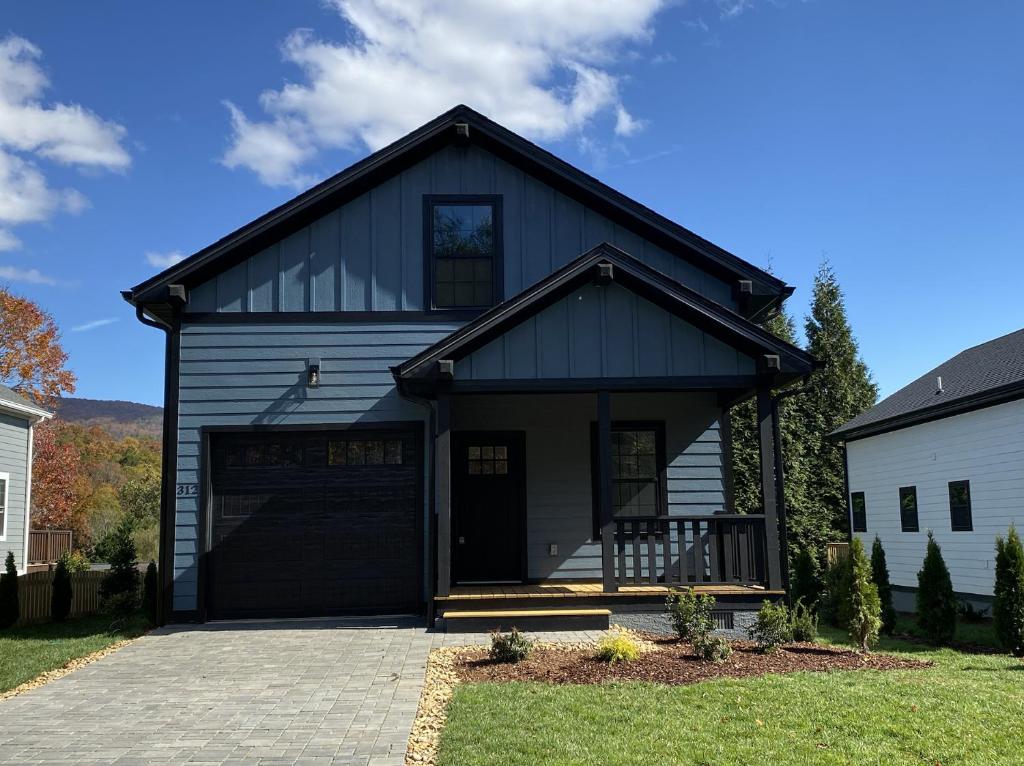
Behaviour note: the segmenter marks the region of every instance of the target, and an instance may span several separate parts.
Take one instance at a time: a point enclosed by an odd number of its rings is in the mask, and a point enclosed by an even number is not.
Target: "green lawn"
[[[95,615],[69,620],[64,623],[46,623],[0,631],[0,693],[7,691],[47,671],[61,667],[71,660],[92,653],[120,640],[140,635],[147,627],[146,619],[140,614],[118,621],[118,625],[111,629],[114,619],[107,615]]]
[[[934,650],[902,641],[886,640],[879,649],[935,660],[935,668],[910,671],[861,671],[825,674],[802,673],[736,681],[715,681],[684,687],[632,684],[589,686],[556,686],[541,684],[476,684],[457,687],[442,736],[440,760],[442,765],[625,764],[916,764],[1021,764],[1024,735],[1024,665],[1005,655],[970,655],[950,650]]]

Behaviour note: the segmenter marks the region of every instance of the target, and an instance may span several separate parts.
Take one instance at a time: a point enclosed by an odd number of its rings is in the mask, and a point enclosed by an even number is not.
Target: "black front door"
[[[525,438],[523,432],[456,432],[453,436],[452,468],[453,486],[453,517],[452,556],[453,578],[454,582],[521,582],[524,578],[525,486]]]

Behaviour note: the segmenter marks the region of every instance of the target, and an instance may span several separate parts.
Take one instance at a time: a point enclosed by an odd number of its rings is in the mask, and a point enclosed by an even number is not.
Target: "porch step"
[[[591,608],[589,609],[500,609],[478,610],[446,610],[442,614],[445,630],[449,633],[475,633],[505,630],[515,627],[520,630],[533,632],[575,630],[605,630],[609,628],[610,609]]]

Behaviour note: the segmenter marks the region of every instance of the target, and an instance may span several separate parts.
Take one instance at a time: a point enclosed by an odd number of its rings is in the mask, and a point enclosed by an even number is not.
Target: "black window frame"
[[[476,312],[481,313],[500,303],[504,297],[503,265],[504,261],[503,244],[503,220],[502,195],[490,194],[457,194],[455,195],[423,195],[424,302],[425,311],[439,314]],[[492,281],[491,302],[485,306],[435,306],[434,301],[436,268],[433,245],[433,208],[438,205],[491,206],[494,250],[492,258]]]
[[[611,423],[611,431],[654,431],[655,437],[656,480],[658,485],[656,492],[657,511],[655,515],[660,517],[668,515],[667,463],[666,454],[666,428],[664,420],[616,420]],[[601,540],[601,525],[599,503],[599,461],[598,422],[592,421],[590,425],[590,436],[591,458],[590,464],[592,499],[592,541]]]
[[[866,497],[864,491],[850,492],[850,510],[851,530],[855,533],[863,533],[867,532],[867,514]],[[860,524],[858,527],[858,513],[855,507],[855,499],[859,497],[862,507]]]
[[[916,485],[909,485],[911,486],[900,487],[898,491],[899,497],[899,504],[901,527],[901,531],[905,533],[916,533],[920,531],[919,520],[919,510]],[[908,512],[904,505],[904,500],[905,496],[913,496],[913,524],[908,523]]]
[[[957,480],[948,482],[947,486],[950,516],[951,531],[956,532],[973,532],[973,519],[970,480]],[[966,506],[954,510],[953,499],[953,494],[954,488],[963,487],[966,491]],[[966,523],[961,519],[958,525],[956,515],[958,511],[962,514],[966,512]]]

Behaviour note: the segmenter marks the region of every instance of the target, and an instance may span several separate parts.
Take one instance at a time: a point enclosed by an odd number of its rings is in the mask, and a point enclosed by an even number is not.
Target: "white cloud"
[[[57,284],[56,280],[48,276],[43,274],[36,269],[29,269],[27,270],[9,266],[0,266],[0,279],[15,282],[23,282],[27,283],[52,286]]]
[[[229,167],[248,167],[266,184],[300,186],[309,180],[302,166],[323,149],[339,148],[376,150],[461,101],[515,130],[537,139],[557,139],[579,133],[601,114],[612,114],[617,135],[629,135],[642,127],[621,102],[620,79],[612,70],[617,52],[626,44],[646,42],[652,37],[651,22],[667,0],[467,0],[327,0],[351,27],[352,39],[346,43],[320,39],[307,29],[289,34],[282,47],[283,58],[303,70],[304,80],[264,92],[259,98],[266,120],[251,120],[231,102],[232,143],[221,161]]]
[[[81,332],[88,331],[114,323],[118,321],[118,318],[115,317],[111,318],[105,318],[92,321],[81,325],[73,326],[71,329],[72,332]]]
[[[722,18],[734,18],[751,9],[754,7],[754,0],[715,0]]]
[[[147,251],[144,256],[147,263],[154,268],[166,269],[182,261],[186,257],[181,251],[174,251],[163,253],[152,251]]]
[[[132,160],[121,144],[126,130],[118,124],[104,120],[81,105],[70,103],[43,104],[40,99],[50,83],[39,63],[42,54],[39,48],[23,38],[12,35],[0,40],[0,249],[14,249],[19,244],[9,227],[46,220],[60,212],[78,213],[88,205],[84,195],[73,189],[61,189],[50,186],[39,163],[45,161],[86,169],[127,170]]]

